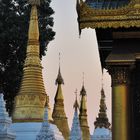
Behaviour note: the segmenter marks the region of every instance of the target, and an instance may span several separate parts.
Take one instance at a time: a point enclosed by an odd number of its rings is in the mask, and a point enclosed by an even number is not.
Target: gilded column
[[[130,100],[129,83],[129,67],[122,67],[124,66],[118,67],[113,67],[113,66],[109,68],[109,73],[111,74],[112,82],[112,140],[130,140],[131,135],[130,130],[130,124],[131,126],[130,117],[130,109],[131,111],[130,104],[131,103]]]
[[[15,98],[15,103],[13,115],[13,122],[39,122],[43,120],[44,108],[47,96],[45,90],[42,75],[42,69],[41,62],[39,56],[39,34],[38,23],[37,6],[39,1],[35,1],[31,0],[31,4],[32,6],[31,11],[29,28],[28,35],[28,43],[26,55],[25,64],[24,62],[23,76],[20,89],[18,94]]]
[[[87,113],[87,108],[86,101],[87,103],[86,96],[86,91],[84,85],[83,85],[80,93],[81,97],[80,106],[80,110],[79,119],[82,132],[82,140],[90,140],[90,133],[88,124]]]

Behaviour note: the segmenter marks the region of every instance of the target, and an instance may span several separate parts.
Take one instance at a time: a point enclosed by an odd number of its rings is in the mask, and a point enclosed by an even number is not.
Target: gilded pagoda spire
[[[108,120],[106,111],[107,109],[105,101],[105,95],[103,87],[102,86],[101,92],[100,107],[98,115],[98,118],[97,116],[95,123],[94,121],[95,128],[100,127],[98,128],[106,127],[104,128],[109,128],[110,126],[110,124]]]
[[[58,99],[63,100],[64,100],[64,97],[63,97],[61,85],[64,84],[64,81],[61,74],[60,65],[60,52],[59,55],[59,67],[58,74],[56,79],[55,84],[58,85],[57,92],[56,91],[55,101],[60,100]]]
[[[64,106],[64,99],[62,91],[61,85],[64,84],[64,81],[61,74],[60,67],[60,63],[59,66],[58,75],[56,81],[57,89],[54,101],[54,107],[52,115],[52,117],[54,121],[54,123],[58,128],[62,134],[65,139],[66,140],[70,139],[69,138],[69,132],[70,134],[69,129],[68,122],[65,111]],[[60,57],[60,54],[59,55]]]
[[[33,122],[42,121],[43,119],[44,112],[44,108],[47,96],[45,91],[42,74],[42,70],[41,61],[39,57],[40,52],[39,43],[39,33],[38,20],[37,7],[40,2],[39,0],[29,0],[29,2],[31,5],[31,10],[29,27],[28,36],[28,42],[26,54],[26,58],[24,63],[23,74],[22,80],[19,92],[17,96],[15,98],[15,103],[13,115],[13,121],[16,122]]]
[[[86,101],[87,103],[86,96],[87,96],[86,91],[84,85],[84,81],[82,87],[82,88],[80,92],[81,99],[80,104],[80,112],[79,116],[80,124],[82,132],[82,136],[83,140],[90,140],[90,135],[88,123],[87,116],[87,108]]]
[[[60,67],[59,65],[58,75],[55,83],[57,84],[55,85],[59,84],[57,85],[61,84],[59,85],[64,84],[64,81],[61,74]]]

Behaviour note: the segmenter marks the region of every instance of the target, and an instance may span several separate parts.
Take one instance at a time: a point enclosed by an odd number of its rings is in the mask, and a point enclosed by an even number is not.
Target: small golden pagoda
[[[52,117],[54,121],[54,123],[59,129],[63,136],[64,136],[65,140],[68,140],[69,138],[70,132],[68,124],[68,122],[64,108],[64,97],[63,97],[61,85],[64,84],[64,81],[61,75],[60,69],[60,65],[59,67],[58,76],[57,75],[56,84],[58,85],[54,101],[55,101],[54,105],[53,114],[52,112]]]
[[[80,104],[80,108],[79,119],[82,133],[82,137],[83,139],[81,140],[90,140],[90,133],[88,124],[87,113],[87,108],[86,101],[87,103],[86,96],[86,91],[84,85],[84,83],[80,92],[81,98]]]
[[[43,119],[44,112],[44,108],[46,101],[47,97],[44,86],[42,75],[42,69],[41,62],[39,56],[39,32],[38,23],[37,6],[39,5],[40,1],[38,0],[29,0],[29,1],[31,5],[31,11],[29,28],[28,37],[28,42],[26,55],[25,64],[24,62],[23,76],[20,89],[18,94],[15,98],[14,110],[13,115],[13,122],[41,122]]]

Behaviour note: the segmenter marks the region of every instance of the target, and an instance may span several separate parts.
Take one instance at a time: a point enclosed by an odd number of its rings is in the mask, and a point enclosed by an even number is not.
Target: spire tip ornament
[[[84,81],[84,71],[83,73],[83,83],[82,88],[80,92],[81,97],[82,96],[86,96],[86,91],[84,85],[85,84]]]
[[[60,67],[60,61],[61,57],[60,59],[60,52],[59,55],[59,67],[58,74],[57,78],[55,82],[56,86],[58,84],[64,84],[64,81],[61,74]]]
[[[77,90],[76,88],[75,95],[76,97],[75,102],[73,106],[73,109],[74,107],[76,112],[79,108],[79,105],[77,99]]]

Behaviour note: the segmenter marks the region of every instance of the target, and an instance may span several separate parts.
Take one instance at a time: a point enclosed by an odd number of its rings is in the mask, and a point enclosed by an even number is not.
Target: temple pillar
[[[130,140],[131,138],[130,128],[131,124],[130,117],[131,119],[130,114],[131,110],[130,103],[131,105],[129,88],[130,74],[129,67],[125,66],[110,66],[109,68],[109,72],[111,76],[112,80],[112,140]]]

